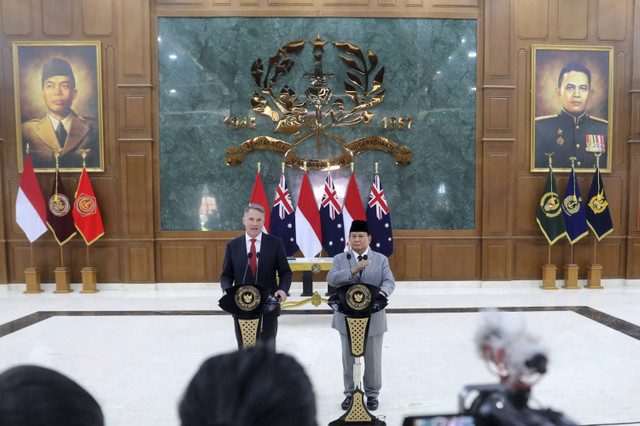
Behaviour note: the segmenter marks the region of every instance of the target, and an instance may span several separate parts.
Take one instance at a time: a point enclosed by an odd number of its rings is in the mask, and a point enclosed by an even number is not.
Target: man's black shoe
[[[341,408],[344,410],[348,410],[351,405],[353,398],[351,395],[347,395],[341,405]]]
[[[367,400],[367,408],[372,411],[374,411],[378,408],[379,404],[378,398],[376,397],[368,397]]]

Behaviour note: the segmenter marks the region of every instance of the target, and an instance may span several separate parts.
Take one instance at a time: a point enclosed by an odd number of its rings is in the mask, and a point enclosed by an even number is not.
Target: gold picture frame
[[[568,46],[532,45],[531,132],[531,172],[547,172],[549,163],[547,153],[553,153],[552,164],[554,171],[567,172],[571,170],[571,157],[575,157],[575,172],[594,172],[596,164],[596,153],[601,153],[599,163],[601,172],[611,172],[612,146],[613,76],[613,46]]]
[[[83,41],[79,42],[13,42],[13,53],[17,154],[18,166],[21,173],[28,144],[31,161],[36,172],[53,172],[56,167],[55,151],[59,153],[59,169],[64,172],[80,172],[83,166],[82,152],[88,150],[86,156],[86,169],[93,172],[104,172],[104,151],[102,97],[102,70],[100,41]],[[64,129],[58,129],[58,119],[62,120]]]

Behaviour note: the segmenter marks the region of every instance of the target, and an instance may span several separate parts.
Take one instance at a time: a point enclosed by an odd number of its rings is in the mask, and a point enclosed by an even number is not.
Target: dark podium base
[[[329,426],[352,425],[365,425],[386,426],[385,422],[377,418],[368,411],[364,402],[364,395],[362,391],[357,390],[354,392],[351,405],[345,414],[338,419],[330,423]]]

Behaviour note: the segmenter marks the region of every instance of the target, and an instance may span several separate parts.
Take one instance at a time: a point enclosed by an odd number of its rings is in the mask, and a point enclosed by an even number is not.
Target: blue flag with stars
[[[325,182],[324,191],[321,203],[320,213],[322,236],[322,244],[328,256],[332,257],[344,251],[345,243],[345,238],[342,209],[329,171]]]
[[[381,253],[388,257],[393,253],[393,240],[390,216],[390,211],[387,203],[378,173],[376,172],[370,193],[370,197],[367,205],[366,214],[369,232],[372,238],[370,246],[373,250]]]
[[[285,251],[287,256],[293,256],[299,249],[296,241],[295,218],[294,210],[289,191],[286,185],[284,173],[281,176],[279,185],[276,189],[274,201],[270,219],[270,234],[279,238],[284,242]]]

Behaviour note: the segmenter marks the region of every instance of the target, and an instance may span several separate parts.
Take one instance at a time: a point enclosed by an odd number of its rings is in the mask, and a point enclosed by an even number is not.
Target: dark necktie
[[[358,262],[362,261],[363,260],[363,256],[362,255],[358,255],[357,260],[358,258]],[[360,270],[358,274],[358,278],[361,278],[363,270]]]
[[[253,276],[255,277],[256,273],[257,265],[257,256],[255,244],[256,240],[257,239],[253,238],[251,240],[250,238],[251,244],[250,251],[252,255],[250,259],[250,268]]]
[[[65,142],[67,137],[67,132],[62,122],[59,122],[56,132],[55,131],[60,147],[64,147]]]

